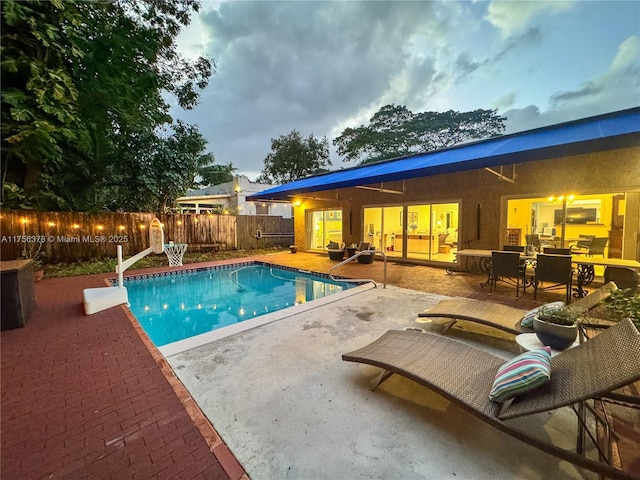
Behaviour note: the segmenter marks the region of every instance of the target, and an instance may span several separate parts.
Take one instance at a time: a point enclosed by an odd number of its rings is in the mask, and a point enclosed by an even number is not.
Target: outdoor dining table
[[[472,261],[471,265],[468,269],[474,274],[489,273],[491,262],[491,254],[492,250],[472,249],[463,249],[465,250],[460,250],[454,253],[455,258],[454,263],[457,263],[458,258],[464,257],[466,262],[465,266],[468,267],[468,259],[471,257]]]
[[[595,276],[595,272],[594,268],[596,265],[608,267],[625,267],[640,270],[640,262],[633,260],[613,258],[599,258],[587,256],[572,256],[572,263],[577,266],[577,285],[576,292],[578,297],[583,297],[589,293],[584,290],[584,286],[590,284],[593,280]]]
[[[474,249],[464,249],[455,253],[457,263],[457,257],[464,257],[467,261],[469,257],[473,260],[469,269],[474,274],[484,274],[488,275],[487,281],[483,282],[480,284],[482,288],[489,284],[491,271],[491,264],[492,252],[496,250]],[[528,264],[535,260],[537,254],[528,254],[523,251],[520,255],[521,260]]]
[[[595,276],[594,266],[598,265],[600,266],[625,267],[632,268],[640,271],[640,262],[634,260],[611,258],[605,258],[576,255],[572,255],[572,262],[576,267],[577,286],[574,289],[574,296],[582,298],[588,294],[584,287],[592,282]],[[472,258],[472,263],[469,271],[475,274],[485,274],[490,275],[492,250],[474,249],[466,249],[457,252],[456,256],[468,258]],[[531,254],[521,253],[521,259],[531,265],[535,264],[535,259],[537,254],[529,255]],[[488,281],[480,283],[483,288],[489,282]]]

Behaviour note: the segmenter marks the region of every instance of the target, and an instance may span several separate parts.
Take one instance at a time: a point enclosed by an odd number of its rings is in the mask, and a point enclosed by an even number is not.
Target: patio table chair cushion
[[[507,362],[498,369],[489,396],[490,400],[500,403],[532,390],[550,380],[551,368],[551,351],[550,347],[543,347],[543,348],[530,351],[524,353]]]
[[[532,330],[533,328],[533,321],[539,310],[543,306],[549,309],[555,309],[560,308],[566,305],[564,301],[555,301],[537,307],[526,312],[523,317],[520,323],[521,327]]]

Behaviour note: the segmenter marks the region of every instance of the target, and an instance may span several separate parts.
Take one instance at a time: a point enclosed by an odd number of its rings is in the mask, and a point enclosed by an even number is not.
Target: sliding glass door
[[[442,261],[452,261],[457,247],[459,203],[442,203],[440,204],[419,204],[378,207],[369,207],[364,209],[364,224],[363,241],[367,242],[379,249],[383,249],[388,256],[408,259]]]
[[[343,242],[342,221],[342,210],[321,210],[319,211],[307,211],[306,225],[307,229],[307,249],[314,250],[326,250],[328,243],[332,241],[339,243]]]

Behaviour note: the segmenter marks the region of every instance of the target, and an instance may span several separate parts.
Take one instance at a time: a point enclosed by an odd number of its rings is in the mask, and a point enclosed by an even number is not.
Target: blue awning
[[[337,171],[309,177],[263,191],[247,197],[248,201],[290,201],[293,196],[315,192],[360,186],[366,186],[395,181],[526,162],[640,145],[640,107],[632,109],[493,138],[449,148]]]

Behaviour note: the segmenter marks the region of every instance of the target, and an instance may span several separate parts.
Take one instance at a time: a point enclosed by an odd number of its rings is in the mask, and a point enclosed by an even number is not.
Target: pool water
[[[125,282],[132,312],[154,344],[158,347],[228,326],[276,311],[341,292],[356,285],[352,283],[341,282],[299,271],[275,267],[265,264],[255,263],[166,273],[129,278]]]

